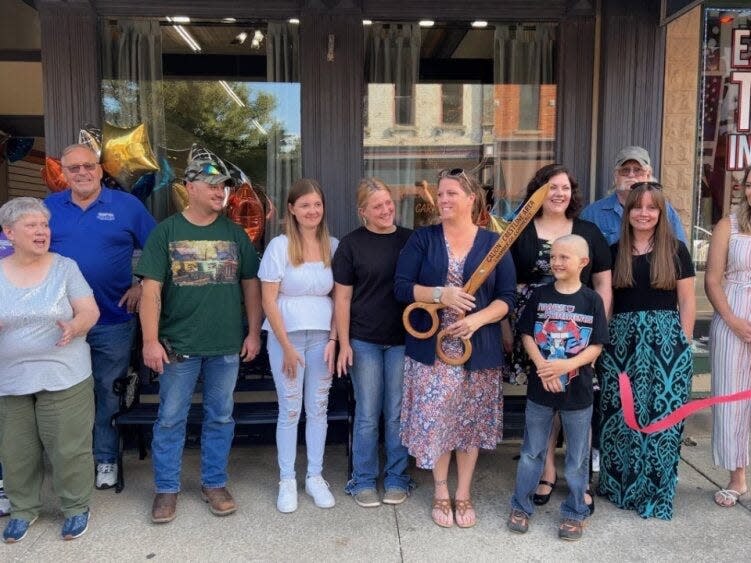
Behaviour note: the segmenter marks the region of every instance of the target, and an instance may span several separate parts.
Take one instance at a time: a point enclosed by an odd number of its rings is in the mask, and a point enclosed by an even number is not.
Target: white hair
[[[31,197],[21,197],[12,199],[0,207],[0,226],[5,230],[9,227],[11,227],[20,219],[25,215],[37,213],[44,215],[49,220],[50,216],[50,212],[43,202],[39,199]]]

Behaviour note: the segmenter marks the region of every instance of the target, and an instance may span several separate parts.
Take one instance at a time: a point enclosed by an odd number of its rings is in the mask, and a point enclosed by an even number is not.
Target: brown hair
[[[565,216],[569,219],[576,218],[583,207],[578,183],[569,170],[565,166],[558,164],[549,164],[539,169],[535,174],[528,184],[526,190],[525,202],[530,198],[535,191],[549,181],[552,177],[562,173],[567,175],[571,189],[571,196],[570,201],[565,211]],[[541,206],[535,216],[538,217],[542,215],[543,211]]]
[[[745,193],[746,183],[749,182],[749,176],[751,173],[751,168],[746,170],[741,187],[743,194],[740,200],[737,208],[735,212],[737,220],[739,231],[747,234],[751,233],[751,206],[748,201],[748,198]]]
[[[387,191],[393,200],[393,195],[390,187],[382,180],[376,177],[371,177],[369,178],[363,178],[360,182],[357,189],[357,207],[359,212],[366,208],[370,196],[379,191]],[[365,220],[361,213],[357,213],[360,219],[365,225]]]
[[[633,231],[630,221],[630,211],[640,204],[645,193],[650,193],[653,201],[659,211],[659,217],[652,238],[652,254],[649,261],[650,265],[650,284],[653,289],[672,290],[676,288],[677,272],[675,260],[678,244],[670,226],[666,211],[666,204],[661,185],[655,182],[642,182],[635,184],[627,197],[624,209],[617,255],[613,271],[613,288],[620,288],[633,287]]]
[[[482,212],[485,208],[485,193],[476,178],[462,169],[457,168],[455,169],[444,169],[439,172],[437,185],[439,186],[441,180],[447,178],[452,179],[458,182],[462,190],[468,195],[474,195],[475,199],[472,209],[472,222],[476,224]]]
[[[304,262],[303,245],[299,224],[296,218],[289,210],[289,206],[293,206],[300,197],[312,193],[318,194],[323,204],[324,211],[316,232],[316,237],[318,241],[323,262],[325,267],[329,267],[331,263],[331,246],[330,235],[326,224],[325,203],[325,196],[318,182],[312,179],[303,178],[296,181],[291,187],[288,194],[285,222],[285,231],[288,238],[288,254],[290,262],[293,266],[299,266]]]

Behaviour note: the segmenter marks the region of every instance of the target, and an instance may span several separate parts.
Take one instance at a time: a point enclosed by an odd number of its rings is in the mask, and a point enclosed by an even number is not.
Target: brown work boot
[[[203,501],[209,503],[210,510],[214,515],[221,516],[225,516],[236,512],[236,505],[232,496],[226,487],[214,488],[207,488],[202,486],[201,491],[201,497]]]
[[[176,516],[177,493],[157,493],[155,496],[152,508],[152,523],[167,523],[172,521]]]

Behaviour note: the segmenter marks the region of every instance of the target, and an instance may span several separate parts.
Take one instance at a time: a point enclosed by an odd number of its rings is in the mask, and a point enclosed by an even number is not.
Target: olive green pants
[[[43,452],[46,452],[52,467],[53,490],[60,499],[63,512],[66,518],[85,512],[88,508],[93,490],[94,468],[92,450],[92,432],[94,417],[93,378],[89,378],[63,391],[43,391],[28,395],[0,397],[0,460],[2,464],[5,492],[10,501],[12,517],[31,521],[38,515],[42,507],[41,492],[44,475]]]

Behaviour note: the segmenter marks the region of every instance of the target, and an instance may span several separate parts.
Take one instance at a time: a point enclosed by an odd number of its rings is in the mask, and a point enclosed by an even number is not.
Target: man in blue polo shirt
[[[652,170],[649,154],[644,148],[636,146],[628,146],[621,149],[616,158],[614,173],[614,192],[610,195],[596,201],[585,208],[579,216],[583,219],[595,223],[603,233],[610,246],[619,240],[624,206],[627,197],[634,184],[651,180]],[[666,201],[667,216],[676,237],[686,244],[686,239],[682,223],[677,213],[670,203]]]
[[[91,329],[87,337],[91,350],[96,403],[93,447],[96,466],[96,487],[100,489],[110,488],[117,483],[117,467],[118,437],[111,420],[119,406],[113,387],[114,380],[125,375],[129,366],[136,321],[133,314],[137,309],[141,291],[139,284],[132,284],[132,261],[134,250],[143,248],[156,223],[141,202],[130,194],[103,187],[101,183],[103,173],[96,154],[86,145],[77,144],[65,148],[60,161],[70,189],[48,196],[45,201],[50,211],[51,246],[50,250],[75,260],[94,293],[101,315],[96,326]]]

